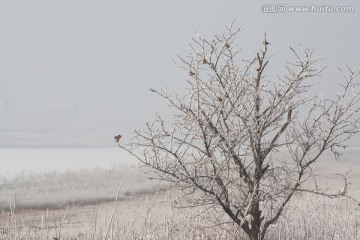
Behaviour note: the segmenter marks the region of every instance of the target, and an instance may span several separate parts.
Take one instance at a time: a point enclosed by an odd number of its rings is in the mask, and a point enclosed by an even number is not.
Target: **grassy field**
[[[1,239],[89,239],[206,239],[246,239],[236,226],[231,224],[220,226],[214,226],[211,222],[211,216],[199,216],[201,209],[179,209],[171,207],[171,198],[165,193],[160,194],[124,199],[116,203],[102,203],[81,206],[75,205],[56,210],[19,210],[13,209],[9,212],[1,213],[0,232]],[[352,204],[348,201],[332,200],[306,195],[294,202],[285,212],[276,225],[269,229],[267,239],[299,239],[336,239],[340,240],[347,239],[355,240],[360,238],[360,216],[359,207]]]
[[[0,211],[9,211],[11,205],[15,204],[17,209],[33,209],[62,208],[68,205],[83,205],[111,201],[115,199],[118,186],[122,181],[121,191],[119,197],[125,198],[148,193],[152,193],[159,188],[160,184],[154,181],[150,181],[136,166],[119,165],[112,168],[100,168],[76,170],[41,172],[21,172],[14,177],[0,178]]]
[[[106,168],[45,172],[24,172],[12,177],[1,177],[0,182],[0,239],[30,239],[111,239],[246,239],[243,233],[233,224],[217,225],[213,223],[214,216],[200,214],[203,208],[189,209],[179,209],[174,206],[174,197],[179,196],[175,189],[171,192],[158,191],[162,185],[157,182],[151,181],[135,166],[118,165],[111,168]],[[321,239],[355,240],[360,239],[360,206],[343,199],[330,199],[320,196],[304,194],[295,199],[275,225],[269,229],[266,239],[290,240]],[[337,167],[338,162],[331,161],[317,166],[322,175],[322,182],[330,187],[336,188],[339,180],[331,173],[331,169],[335,166],[337,172],[350,168],[354,170],[351,174],[352,179],[351,194],[355,197],[360,197],[360,186],[358,165],[356,159],[352,158],[343,162],[341,167]],[[119,194],[116,192],[122,182]],[[224,215],[223,221],[228,221]]]

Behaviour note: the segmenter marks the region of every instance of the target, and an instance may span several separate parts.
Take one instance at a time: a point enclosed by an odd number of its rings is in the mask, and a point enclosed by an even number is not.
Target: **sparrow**
[[[114,140],[115,139],[117,143],[119,142],[122,136],[123,135],[116,135],[118,136],[114,136]]]

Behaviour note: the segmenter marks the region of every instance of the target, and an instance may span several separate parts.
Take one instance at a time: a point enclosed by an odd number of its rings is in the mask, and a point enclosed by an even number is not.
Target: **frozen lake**
[[[5,176],[12,176],[22,171],[46,171],[74,169],[92,169],[98,166],[106,168],[112,167],[116,165],[137,165],[137,161],[126,152],[119,148],[91,148],[47,149],[15,148],[13,149],[0,149],[0,162],[1,166],[0,171],[0,175]]]
[[[23,171],[33,171],[37,172],[42,171],[50,171],[59,170],[61,171],[79,169],[92,169],[96,167],[109,168],[120,165],[137,165],[138,161],[133,157],[122,149],[114,147],[115,148],[30,148],[0,148],[0,176],[12,176]],[[352,164],[357,162],[360,155],[359,147],[353,147],[346,150],[346,152],[341,158],[346,161],[335,162],[331,160],[331,164],[335,163],[339,166],[346,166],[346,163],[350,160]],[[332,158],[331,153],[326,153],[322,158]],[[321,165],[327,165],[328,161],[324,161]]]

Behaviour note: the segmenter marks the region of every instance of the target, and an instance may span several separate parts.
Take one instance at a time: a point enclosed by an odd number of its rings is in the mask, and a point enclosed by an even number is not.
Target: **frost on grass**
[[[122,179],[123,184],[119,198],[123,198],[135,195],[154,192],[161,185],[157,182],[151,181],[135,166],[118,166],[110,169],[100,168],[96,168],[92,170],[70,170],[63,172],[58,171],[48,172],[23,172],[12,178],[0,178],[0,206],[2,210],[7,210],[9,206],[15,204],[17,208],[60,208],[68,204],[86,204],[112,200],[115,198],[117,187]]]
[[[127,199],[120,202],[114,210],[112,203],[89,206],[76,206],[69,209],[55,210],[36,210],[27,217],[24,212],[6,216],[2,215],[0,223],[1,239],[21,239],[28,240],[33,239],[42,240],[55,238],[62,239],[92,240],[103,239],[107,231],[109,240],[125,239],[129,240],[138,239],[156,240],[163,239],[234,239],[244,240],[248,237],[233,224],[223,225],[213,224],[214,218],[213,214],[199,215],[205,208],[189,209],[171,207],[172,201],[167,194],[159,194],[155,196],[145,196],[135,199]],[[269,228],[267,239],[317,240],[330,239],[338,240],[349,239],[359,239],[360,233],[360,209],[348,200],[331,199],[320,196],[305,194],[303,196],[295,199],[294,204],[285,209],[283,216],[279,217],[277,226]],[[114,211],[114,221],[108,222]]]

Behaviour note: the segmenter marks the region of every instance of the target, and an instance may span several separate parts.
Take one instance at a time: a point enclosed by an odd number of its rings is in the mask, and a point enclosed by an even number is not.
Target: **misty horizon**
[[[190,49],[189,44],[197,32],[207,37],[223,33],[233,20],[237,26],[243,26],[239,35],[238,44],[243,59],[248,59],[260,49],[265,31],[271,44],[269,48],[272,53],[276,53],[270,61],[269,70],[274,76],[285,71],[284,65],[293,58],[289,50],[289,45],[296,47],[303,46],[315,50],[314,55],[325,58],[320,64],[332,66],[320,78],[312,80],[319,83],[316,87],[316,91],[322,92],[330,97],[336,96],[338,80],[341,76],[337,73],[336,66],[343,67],[347,64],[352,67],[360,66],[360,62],[357,54],[359,33],[352,28],[360,21],[358,15],[359,3],[354,1],[347,4],[355,7],[354,12],[344,13],[278,13],[274,14],[262,12],[265,3],[253,2],[245,6],[233,0],[231,9],[227,4],[218,2],[210,4],[203,1],[198,2],[172,3],[159,0],[151,3],[136,4],[129,1],[100,3],[96,1],[63,1],[54,3],[37,1],[25,2],[4,1],[0,6],[0,148],[41,147],[116,147],[113,136],[120,134],[124,135],[124,141],[131,136],[134,129],[151,120],[157,111],[171,121],[170,112],[165,101],[149,91],[150,87],[156,89],[166,88],[181,94],[185,91],[188,74],[173,63],[178,54],[183,55]],[[329,5],[338,5],[337,1],[329,1]],[[300,4],[313,4],[310,0]],[[355,147],[359,146],[355,140]]]

